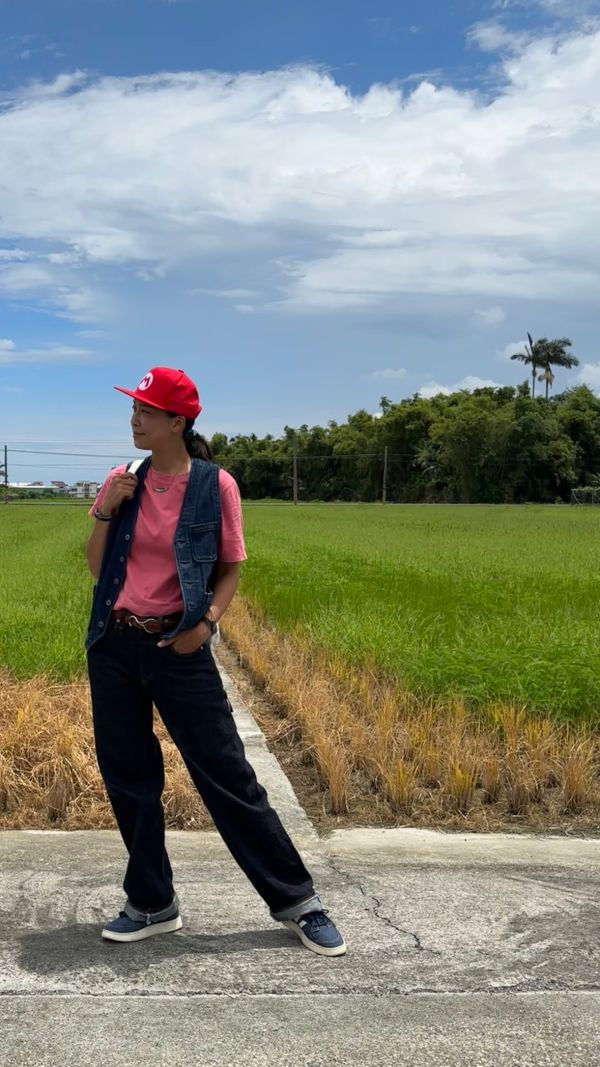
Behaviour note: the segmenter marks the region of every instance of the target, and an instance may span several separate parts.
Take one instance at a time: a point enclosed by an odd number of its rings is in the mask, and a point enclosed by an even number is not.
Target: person
[[[153,703],[182,757],[195,785],[230,852],[266,904],[273,919],[286,925],[311,951],[324,956],[343,956],[347,946],[314,889],[312,879],[247,759],[209,642],[237,589],[241,562],[246,559],[239,490],[234,478],[207,458],[206,446],[192,427],[201,409],[196,386],[182,370],[157,365],[146,373],[135,390],[114,386],[133,400],[131,426],[135,448],[149,452],[135,473],[122,464],[110,472],[89,512],[95,523],[86,546],[87,563],[95,581],[86,645],[97,760],[115,817],[129,856],[123,885],[127,897],[123,910],[102,929],[103,938],[127,943],[180,929],[182,924],[165,837],[163,805],[164,769],[160,744],[153,731]]]

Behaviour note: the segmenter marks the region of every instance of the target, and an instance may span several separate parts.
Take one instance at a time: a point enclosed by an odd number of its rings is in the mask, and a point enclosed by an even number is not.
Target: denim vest
[[[202,618],[212,602],[211,578],[216,563],[221,513],[218,480],[219,466],[200,459],[193,460],[174,540],[174,553],[184,606],[182,618],[176,628],[162,635],[171,638],[181,631],[195,626]],[[144,483],[150,463],[149,456],[137,471],[138,484],[132,500],[124,500],[110,527],[99,576],[94,589],[91,613],[85,648],[89,648],[106,633],[112,612],[125,576],[127,560],[131,546]]]

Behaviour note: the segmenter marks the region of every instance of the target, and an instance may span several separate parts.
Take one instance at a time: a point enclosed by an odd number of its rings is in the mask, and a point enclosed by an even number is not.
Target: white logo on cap
[[[153,381],[153,376],[152,372],[148,372],[140,382],[138,388],[140,391],[144,391],[148,389],[151,385]]]

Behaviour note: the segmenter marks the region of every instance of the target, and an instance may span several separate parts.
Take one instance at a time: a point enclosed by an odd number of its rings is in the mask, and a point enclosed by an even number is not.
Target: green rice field
[[[93,583],[84,557],[84,545],[92,523],[85,509],[75,505],[0,505],[0,562],[1,584],[0,609],[0,663],[22,679],[41,673],[48,673],[62,680],[80,676],[85,670],[83,642]]]
[[[340,655],[349,663],[374,666],[378,672],[395,678],[418,695],[462,696],[477,706],[491,700],[515,701],[562,718],[600,722],[600,511],[591,508],[512,506],[321,505],[296,508],[247,507],[245,514],[250,563],[245,571],[243,587],[246,598],[282,630],[303,629],[317,645]]]
[[[600,510],[565,506],[308,505],[297,507],[247,504],[244,511],[249,561],[244,565],[242,591],[250,605],[283,632],[298,632],[325,652],[394,679],[418,695],[463,696],[472,707],[492,701],[512,701],[563,720],[600,722]],[[38,505],[34,507],[0,506],[0,562],[2,577],[0,608],[0,661],[20,678],[44,671],[61,678],[77,677],[84,669],[82,644],[92,587],[82,551],[90,520],[80,508]]]

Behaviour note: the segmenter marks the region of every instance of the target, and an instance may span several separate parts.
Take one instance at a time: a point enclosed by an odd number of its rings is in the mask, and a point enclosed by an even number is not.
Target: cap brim
[[[123,393],[137,400],[146,405],[151,406],[158,410],[165,411],[171,410],[169,408],[165,408],[147,399],[144,393],[138,390],[134,391],[123,388],[124,387],[113,386],[114,389]],[[202,405],[198,404],[198,412],[194,415],[183,415],[184,418],[191,418],[195,420],[198,417],[202,410]]]
[[[114,389],[134,398],[147,405],[155,408],[159,410],[168,410],[149,400],[145,397],[144,393],[137,390],[133,391],[121,387],[113,386]]]

